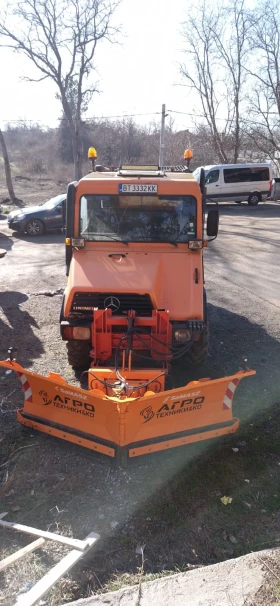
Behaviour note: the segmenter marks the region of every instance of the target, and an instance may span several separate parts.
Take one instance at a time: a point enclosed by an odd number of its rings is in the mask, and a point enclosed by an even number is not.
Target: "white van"
[[[238,203],[243,201],[247,201],[249,205],[256,205],[261,201],[265,201],[271,189],[272,181],[272,168],[270,163],[250,163],[246,164],[235,164],[204,166],[206,178],[206,193],[207,199],[219,202],[226,202],[230,201]],[[202,167],[198,167],[193,173],[194,177],[199,181],[200,177],[200,172]]]

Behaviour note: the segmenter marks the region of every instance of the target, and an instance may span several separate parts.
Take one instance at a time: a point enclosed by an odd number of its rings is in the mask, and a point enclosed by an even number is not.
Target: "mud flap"
[[[148,392],[142,397],[134,398],[108,397],[98,390],[88,391],[69,384],[58,374],[52,373],[47,377],[26,370],[16,362],[7,360],[0,362],[0,366],[15,371],[19,378],[24,392],[25,399],[23,408],[17,411],[18,421],[26,426],[105,454],[120,461],[157,451],[163,450],[236,432],[239,426],[239,420],[232,415],[232,403],[235,391],[241,379],[256,374],[251,370],[238,371],[235,375],[214,380],[206,379],[191,382],[183,387],[158,393]]]

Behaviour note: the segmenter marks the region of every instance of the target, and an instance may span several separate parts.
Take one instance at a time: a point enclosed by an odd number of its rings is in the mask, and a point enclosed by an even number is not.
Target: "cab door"
[[[220,199],[221,174],[221,170],[218,168],[214,168],[208,171],[205,182],[206,188],[206,197],[209,198],[213,199],[217,201]]]

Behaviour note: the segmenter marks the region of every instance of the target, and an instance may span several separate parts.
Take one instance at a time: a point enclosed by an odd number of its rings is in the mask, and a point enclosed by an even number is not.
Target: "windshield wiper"
[[[154,238],[150,241],[148,242],[158,242],[164,244],[166,244],[167,243],[172,245],[176,247],[178,246],[178,244],[177,242],[173,240],[174,241],[162,240],[161,238],[157,238],[153,237]]]
[[[124,244],[128,246],[130,242],[122,240],[115,237],[110,234],[97,234],[93,232],[89,232],[87,233],[82,236],[86,238],[84,239],[88,239],[88,236],[94,235],[95,236],[101,236],[101,235],[106,238],[110,238],[110,239],[120,243]],[[99,242],[106,242],[107,240],[105,239],[103,240],[94,240],[92,241]],[[93,240],[88,240],[91,241]]]

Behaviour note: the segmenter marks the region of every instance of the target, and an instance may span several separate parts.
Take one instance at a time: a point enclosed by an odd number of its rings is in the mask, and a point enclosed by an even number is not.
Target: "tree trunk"
[[[82,177],[82,152],[81,129],[81,123],[79,119],[74,119],[71,113],[71,109],[67,100],[63,94],[63,91],[61,90],[62,103],[65,116],[66,117],[71,135],[73,153],[74,165],[74,177],[76,181],[80,180]]]
[[[75,176],[75,180],[78,180],[77,181],[82,178],[82,145],[80,133],[80,128],[76,124],[74,133],[72,134],[73,154],[74,160]]]
[[[17,200],[14,190],[12,181],[10,165],[8,154],[4,137],[2,132],[0,128],[0,142],[2,149],[3,156],[4,162],[5,173],[6,179],[6,183],[10,199],[14,202]]]

